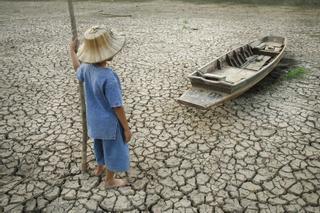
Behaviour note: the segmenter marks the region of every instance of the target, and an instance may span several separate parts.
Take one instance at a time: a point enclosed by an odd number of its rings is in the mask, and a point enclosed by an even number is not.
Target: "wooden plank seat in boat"
[[[245,66],[241,68],[243,68],[256,71],[260,70],[266,63],[271,57],[269,56],[263,55],[261,55],[257,57],[256,56],[255,60],[252,61]]]
[[[255,75],[255,73],[254,71],[241,68],[233,67],[226,67],[224,70],[226,77],[225,81],[231,83],[235,84],[236,83],[242,80],[250,77],[251,76]]]
[[[241,68],[229,66],[227,66],[220,70],[217,70],[213,73],[207,73],[202,76],[204,77],[208,76],[208,78],[206,79],[213,80],[214,80],[213,77],[216,77],[216,80],[220,81],[224,81],[232,84],[236,83],[253,75],[255,75],[256,71]]]
[[[278,53],[282,50],[283,46],[283,45],[276,42],[272,42],[271,41],[267,42],[263,42],[256,46],[254,48],[258,49],[260,53]]]
[[[256,74],[254,73],[259,70],[271,57],[270,56],[258,55],[254,55],[249,57],[248,56],[246,63],[242,64],[241,67],[227,66],[226,66],[221,69],[216,70],[212,73],[207,73],[201,74],[202,77],[209,80],[216,81],[223,81],[234,84],[242,80],[250,77]]]
[[[219,75],[211,73],[207,73],[203,74],[203,77],[207,79],[217,80],[218,81],[225,80],[226,78],[226,76],[224,75]]]
[[[261,43],[254,48],[258,48],[260,50],[264,49],[266,47],[266,43],[263,42]]]

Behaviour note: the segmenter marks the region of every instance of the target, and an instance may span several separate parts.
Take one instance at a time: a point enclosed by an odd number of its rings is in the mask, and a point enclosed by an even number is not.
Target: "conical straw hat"
[[[90,63],[97,63],[106,60],[110,59],[116,55],[120,51],[124,45],[125,41],[124,37],[118,38],[114,35],[110,29],[108,29],[104,26],[93,26],[84,33],[84,42],[80,47],[77,54],[78,57],[81,62]]]

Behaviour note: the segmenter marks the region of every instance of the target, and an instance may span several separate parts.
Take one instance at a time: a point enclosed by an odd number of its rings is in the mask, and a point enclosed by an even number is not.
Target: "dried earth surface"
[[[122,189],[105,190],[102,179],[89,174],[81,174],[81,122],[78,99],[77,82],[68,57],[68,44],[70,36],[70,26],[66,3],[62,1],[38,2],[16,2],[2,1],[0,9],[0,73],[0,157],[0,211],[11,212],[31,211],[56,212],[121,211],[137,212],[141,211],[162,212],[319,212],[320,196],[320,64],[320,22],[319,9],[303,9],[292,7],[283,7],[222,4],[201,5],[181,2],[159,1],[134,3],[122,2],[75,2],[75,11],[80,34],[88,27],[95,24],[107,24],[116,32],[126,34],[127,44],[123,50],[114,60],[112,65],[119,74],[123,85],[125,105],[134,137],[130,144],[132,168],[128,175],[131,185]],[[285,59],[280,66],[261,82],[239,98],[208,110],[199,110],[181,105],[175,101],[190,85],[186,75],[230,49],[270,33],[288,37],[288,47]],[[289,69],[295,66],[304,66],[308,71],[303,77],[290,80],[284,78]],[[89,147],[89,166],[91,171],[95,165],[90,142]]]

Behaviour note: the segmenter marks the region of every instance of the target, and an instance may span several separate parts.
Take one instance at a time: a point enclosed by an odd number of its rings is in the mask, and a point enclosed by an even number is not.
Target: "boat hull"
[[[235,98],[239,96],[248,90],[268,75],[277,65],[284,56],[284,52],[286,45],[286,40],[287,39],[283,38],[283,47],[274,57],[270,59],[269,63],[264,66],[260,69],[255,72],[250,78],[243,79],[235,84],[219,80],[215,81],[211,81],[207,79],[196,76],[197,72],[192,73],[189,77],[192,84],[192,88],[185,92],[182,96],[177,99],[178,102],[183,104],[188,105],[199,108],[205,109],[212,106],[220,104],[231,99]],[[224,57],[224,56],[215,59],[218,60]],[[214,64],[215,61],[209,63]]]

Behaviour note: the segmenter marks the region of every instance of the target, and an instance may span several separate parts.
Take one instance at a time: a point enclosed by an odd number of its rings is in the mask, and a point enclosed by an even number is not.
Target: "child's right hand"
[[[77,47],[79,42],[78,39],[73,39],[75,40],[72,40],[69,44],[70,55],[71,57],[74,70],[77,70],[80,65],[80,63],[77,57],[76,53]]]
[[[78,39],[73,39],[75,40],[71,40],[71,42],[69,44],[69,48],[71,52],[76,52],[79,42]]]
[[[125,141],[127,143],[131,140],[132,134],[129,128],[128,130],[126,130],[124,131]]]

